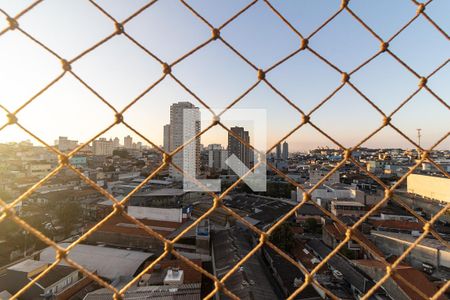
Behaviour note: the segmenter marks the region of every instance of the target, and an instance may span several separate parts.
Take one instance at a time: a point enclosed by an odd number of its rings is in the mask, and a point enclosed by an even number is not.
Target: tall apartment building
[[[171,152],[180,146],[200,132],[200,110],[190,102],[179,102],[171,105],[170,110],[170,116],[169,147]],[[179,152],[172,158],[172,162],[189,174],[198,174],[200,169],[200,137],[196,141],[189,144],[183,150]],[[169,173],[171,177],[177,180],[182,180],[183,176],[171,165],[169,169]]]
[[[70,140],[66,137],[60,136],[55,142],[55,143],[60,151],[64,152],[73,150],[74,149],[78,146],[78,141],[76,140]]]
[[[113,141],[113,148],[116,149],[120,148],[120,139],[117,137],[115,137]]]
[[[239,140],[229,133],[228,136],[228,156],[235,155],[238,157],[247,168],[251,168],[251,163],[253,156],[253,151],[244,144]],[[251,143],[250,142],[249,132],[242,127],[238,127],[236,126],[229,129],[243,141],[247,143]],[[230,170],[230,173],[235,173]]]
[[[223,148],[220,144],[211,144],[207,146],[208,156],[208,167],[210,171],[216,172],[220,172],[225,169],[226,169],[225,161],[228,157],[227,154],[228,154],[227,150]]]
[[[127,149],[132,149],[133,145],[132,137],[128,135],[129,136],[124,137],[124,147]]]
[[[288,160],[289,154],[289,150],[288,146],[289,147],[287,142],[285,141],[282,146],[282,159],[284,160]]]
[[[281,143],[277,144],[276,149],[276,159],[279,160],[281,159],[281,144],[279,144]]]
[[[165,124],[163,128],[163,150],[167,152],[171,151],[170,150],[170,124]]]
[[[110,140],[108,140],[105,138],[99,138],[101,139],[94,140],[93,143],[93,151],[94,155],[102,155],[109,156],[113,154],[113,142],[110,138]]]

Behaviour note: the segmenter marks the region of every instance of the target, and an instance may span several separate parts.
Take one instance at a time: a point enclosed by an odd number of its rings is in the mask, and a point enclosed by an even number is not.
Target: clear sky
[[[81,141],[89,139],[113,120],[113,111],[104,104],[68,74],[18,114],[19,122],[51,144],[60,135]],[[116,36],[72,65],[74,71],[119,110],[161,76],[161,65],[122,36]],[[70,59],[112,32],[115,25],[86,0],[45,0],[19,20],[20,26],[64,58]],[[257,81],[256,72],[219,41],[215,41],[174,67],[173,73],[212,108],[223,108]],[[17,31],[10,31],[0,37],[0,103],[13,111],[62,72],[58,60]],[[210,29],[194,16],[177,0],[161,0],[126,25],[125,30],[164,61],[170,62],[211,37]],[[261,1],[222,30],[221,35],[254,64],[262,69],[267,68],[299,47],[299,38]],[[269,73],[267,78],[305,112],[309,111],[340,84],[341,75],[308,52],[303,51]],[[312,121],[347,147],[351,146],[374,130],[381,122],[381,116],[349,87],[344,87],[334,98],[313,114]],[[344,12],[310,40],[310,46],[344,71],[349,71],[378,51],[379,43],[348,12]],[[388,114],[417,88],[418,80],[387,54],[383,54],[352,76],[351,81]],[[450,43],[422,16],[390,43],[390,49],[418,73],[425,76],[448,59]],[[179,101],[189,101],[201,107],[198,102],[171,79],[167,78],[124,114],[125,120],[157,144],[162,144],[163,125],[169,122],[169,104]],[[416,141],[416,128],[422,128],[422,146],[429,146],[450,130],[450,111],[423,89],[393,117],[393,123]],[[416,6],[409,0],[351,0],[349,6],[384,39],[388,39],[415,14]],[[300,115],[263,83],[238,103],[235,108],[262,108],[268,110],[268,144],[272,145],[300,122]],[[270,2],[303,34],[308,35],[339,8],[340,0],[279,0]],[[212,24],[218,26],[250,2],[233,0],[189,0],[190,4]],[[304,127],[288,139],[290,150],[301,150],[334,145],[311,127]],[[99,4],[120,22],[148,1],[98,0]],[[446,33],[450,32],[450,0],[435,0],[425,10]],[[386,128],[363,146],[374,147],[412,147],[409,143],[391,129]],[[448,104],[450,92],[450,67],[448,63],[427,84]],[[30,138],[16,127],[10,126],[0,132],[0,142],[18,141]],[[13,16],[33,1],[0,0],[0,7]],[[201,143],[225,143],[225,131],[218,129],[205,134]],[[122,125],[107,132],[106,137],[134,135]],[[450,148],[450,138],[438,148]],[[0,30],[8,26],[3,17],[0,21]],[[6,120],[0,115],[1,124]]]

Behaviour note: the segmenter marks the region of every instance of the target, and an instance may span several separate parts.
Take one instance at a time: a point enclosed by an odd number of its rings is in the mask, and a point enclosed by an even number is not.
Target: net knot
[[[348,150],[347,148],[344,152],[344,158],[347,160],[351,157],[352,151],[350,148]]]
[[[115,34],[119,35],[123,33],[124,33],[124,28],[123,24],[116,22],[115,23]]]
[[[304,124],[309,123],[310,119],[310,116],[308,115],[303,115],[302,118],[302,124]]]
[[[310,284],[312,280],[312,278],[310,274],[306,274],[304,278],[304,281],[306,284]]]
[[[67,72],[71,71],[71,65],[67,60],[63,59],[62,58],[61,63],[62,67],[65,72]]]
[[[422,151],[421,156],[423,160],[427,159],[429,155],[429,152],[427,151]]]
[[[392,191],[388,189],[386,189],[385,192],[385,197],[388,198],[392,197]]]
[[[262,69],[258,69],[257,76],[259,80],[264,80],[265,78],[265,73]]]
[[[304,192],[303,195],[303,201],[306,202],[311,200],[311,196],[308,192]]]
[[[267,240],[268,242],[269,236],[266,232],[262,232],[260,235],[260,241],[261,243],[265,243]]]
[[[220,36],[220,30],[218,28],[214,28],[213,30],[212,28],[212,38],[213,40],[217,40]]]
[[[421,77],[419,81],[418,87],[419,86],[421,88],[423,88],[426,84],[427,82],[427,78],[423,77]]]
[[[171,252],[173,250],[173,246],[172,242],[168,241],[166,241],[164,245],[164,250],[167,252]]]
[[[120,203],[114,203],[113,208],[117,215],[122,214],[124,211],[124,206]]]
[[[212,119],[212,123],[213,125],[217,125],[220,121],[220,116],[214,115]]]
[[[429,232],[430,230],[431,224],[429,223],[425,223],[423,227],[424,232]]]
[[[59,163],[60,164],[64,166],[68,165],[69,161],[69,157],[68,156],[64,154],[60,154],[58,157]]]
[[[345,236],[349,239],[351,239],[353,231],[351,228],[348,228],[346,231]]]
[[[348,73],[344,72],[343,71],[342,76],[341,82],[344,83],[348,82],[350,77]]]
[[[391,121],[391,117],[385,116],[383,118],[383,126],[387,126],[390,122]]]
[[[423,13],[423,12],[425,9],[425,5],[424,3],[420,3],[417,8],[416,13],[417,14]]]
[[[341,3],[340,8],[342,9],[347,7],[348,5],[349,0],[342,0]]]
[[[300,49],[303,50],[307,48],[309,41],[308,39],[302,39],[301,42]]]
[[[17,29],[19,25],[18,24],[17,20],[13,18],[9,17],[7,17],[7,21],[9,25],[9,29],[12,30],[13,30]]]
[[[164,153],[163,156],[163,163],[167,165],[168,164],[170,164],[172,156],[170,154]]]
[[[66,251],[62,249],[58,249],[56,255],[56,259],[59,260],[65,259],[67,257],[67,253]]]
[[[16,123],[17,123],[17,116],[15,114],[9,113],[7,115],[8,125],[12,125]]]
[[[123,122],[123,114],[119,113],[116,113],[115,116],[115,124],[119,124]]]
[[[380,49],[383,53],[384,52],[388,49],[389,45],[389,43],[387,42],[382,42],[380,45]]]
[[[167,75],[171,73],[171,69],[170,65],[166,64],[168,63],[163,63],[162,68],[163,66],[163,72],[166,76]]]
[[[386,274],[390,276],[392,275],[393,271],[392,267],[390,266],[386,266]]]

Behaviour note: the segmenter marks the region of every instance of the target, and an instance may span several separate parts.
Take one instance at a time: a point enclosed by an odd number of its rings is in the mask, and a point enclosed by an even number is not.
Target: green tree
[[[77,202],[72,201],[62,202],[55,211],[56,217],[58,221],[57,224],[63,227],[63,233],[67,235],[71,233],[74,229],[78,227],[82,216],[82,210],[81,205]]]
[[[288,223],[283,223],[274,231],[270,238],[270,241],[283,251],[288,252],[290,251],[293,245],[293,241],[294,237],[293,233],[291,229],[291,225]]]
[[[321,231],[321,227],[319,223],[318,223],[316,219],[312,218],[308,218],[305,222],[304,227],[305,231],[311,233],[320,233]]]
[[[129,158],[129,154],[127,150],[123,149],[115,149],[117,150],[113,150],[113,154],[114,156],[118,156],[122,158]]]

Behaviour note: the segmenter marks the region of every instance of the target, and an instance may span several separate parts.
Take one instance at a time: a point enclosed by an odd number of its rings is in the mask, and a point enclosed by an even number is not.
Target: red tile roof
[[[416,222],[405,221],[395,220],[371,220],[370,222],[373,226],[377,228],[379,227],[396,229],[403,230],[416,230],[421,231],[423,227],[423,224]]]
[[[149,236],[149,233],[140,227],[123,216],[114,216],[104,224],[96,231],[101,232],[106,232],[121,233],[130,235]],[[163,221],[152,220],[144,219],[140,219],[139,221],[154,231],[160,234],[165,237],[180,227],[183,223]]]

